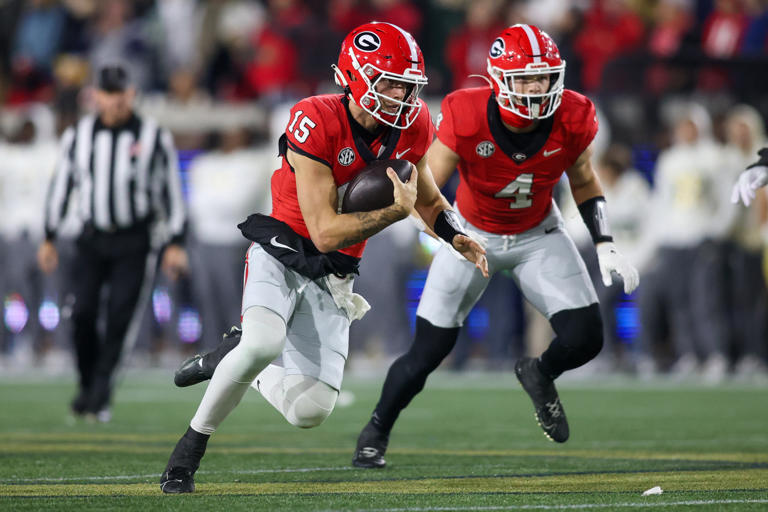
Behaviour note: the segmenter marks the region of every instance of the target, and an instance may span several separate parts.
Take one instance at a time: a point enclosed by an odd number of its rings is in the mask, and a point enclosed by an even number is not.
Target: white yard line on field
[[[660,501],[655,502],[643,497],[644,502],[614,503],[594,503],[559,505],[519,505],[492,506],[466,507],[458,506],[422,508],[418,507],[366,509],[366,512],[432,512],[455,511],[459,512],[523,510],[565,510],[598,509],[641,508],[678,506],[705,506],[727,504],[768,504],[768,499],[734,499],[712,500],[693,500],[664,502]]]

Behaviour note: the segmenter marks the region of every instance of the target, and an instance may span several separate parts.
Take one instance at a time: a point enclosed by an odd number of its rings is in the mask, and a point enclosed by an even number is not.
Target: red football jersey
[[[540,126],[531,134],[514,134],[503,126],[495,97],[486,87],[457,90],[444,99],[437,123],[437,135],[440,141],[459,155],[460,184],[457,190],[456,201],[459,211],[473,225],[485,231],[501,234],[514,234],[523,232],[539,224],[548,214],[551,208],[553,189],[566,169],[572,165],[591,142],[597,132],[598,126],[594,105],[588,98],[570,90],[564,90],[561,104],[553,116],[540,121]]]
[[[300,101],[291,109],[291,115],[284,137],[288,149],[322,163],[331,168],[335,183],[338,188],[350,181],[369,163],[378,159],[404,159],[416,164],[425,154],[434,136],[434,128],[426,105],[421,99],[422,108],[415,122],[407,129],[383,128],[381,134],[369,145],[355,128],[343,94],[312,96]],[[273,217],[286,223],[298,234],[310,238],[298,202],[294,171],[284,156],[281,168],[272,175],[272,187]],[[340,252],[356,257],[361,257],[365,245],[365,241],[358,244],[341,249]]]

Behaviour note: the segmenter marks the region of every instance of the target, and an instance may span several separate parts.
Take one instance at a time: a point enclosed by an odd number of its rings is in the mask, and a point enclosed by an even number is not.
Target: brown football
[[[391,167],[397,174],[402,182],[406,182],[410,178],[412,170],[411,162],[404,160],[377,160],[372,162],[358,173],[348,184],[342,200],[342,213],[373,211],[392,205],[394,201],[394,186],[386,172],[387,168]]]

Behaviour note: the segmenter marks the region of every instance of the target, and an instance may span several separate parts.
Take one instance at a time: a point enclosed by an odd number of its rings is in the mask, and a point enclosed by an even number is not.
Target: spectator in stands
[[[15,27],[8,27],[15,29],[11,51],[11,77],[7,100],[9,104],[20,104],[37,101],[47,101],[51,99],[53,92],[51,76],[52,65],[57,52],[66,21],[65,11],[53,0],[32,0],[24,3]]]
[[[203,9],[198,2],[187,0],[158,0],[155,4],[153,12],[154,30],[156,39],[154,42],[163,82],[168,81],[172,78],[168,74],[180,69],[196,70],[202,64],[199,59],[198,42],[200,34]]]
[[[637,268],[642,269],[648,257],[647,251],[642,241],[642,231],[650,198],[650,187],[648,182],[632,165],[630,148],[621,144],[611,144],[598,160],[596,169],[601,182],[606,200],[611,206],[610,211],[612,234],[616,243],[621,246],[626,258]],[[620,287],[612,287],[596,286],[604,324],[604,349],[605,355],[612,358],[612,362],[618,369],[629,369],[634,363],[634,354],[625,350],[626,346],[619,337],[616,308],[625,297]],[[594,262],[592,274],[595,282],[600,278],[596,263]],[[637,340],[629,339],[624,341],[632,344]]]
[[[356,27],[367,22],[371,21],[371,13],[366,1],[356,0],[331,0],[328,4],[329,21],[335,30],[340,33],[345,34]]]
[[[572,0],[527,0],[521,3],[521,8],[524,16],[528,23],[538,26],[559,42],[557,47],[561,48],[560,38],[563,31],[565,21],[570,15],[571,9],[579,9]]]
[[[52,111],[45,106],[36,105],[18,112],[10,130],[8,142],[0,145],[0,152],[3,156],[0,160],[0,253],[5,252],[5,257],[0,269],[0,302],[13,295],[22,298],[28,312],[27,320],[13,347],[6,346],[12,361],[29,364],[28,357],[42,358],[51,346],[52,339],[41,325],[38,312],[44,299],[51,299],[60,306],[64,305],[67,285],[67,276],[57,276],[45,280],[35,265],[36,246],[43,240],[43,220],[46,189],[39,184],[47,182],[54,168],[59,151],[53,128],[55,124]],[[70,240],[74,234],[73,215],[68,215],[63,237]],[[66,260],[70,247],[66,247],[62,256]],[[4,326],[0,325],[0,330],[8,334]]]
[[[586,11],[582,30],[574,42],[574,48],[579,55],[582,63],[582,81],[584,88],[588,91],[594,91],[598,90],[603,79],[603,69],[607,62],[619,56],[633,51],[638,48],[643,39],[644,29],[642,19],[626,5],[627,0],[594,0],[591,8]]]
[[[741,5],[741,0],[716,0],[714,9],[704,21],[702,32],[701,49],[706,56],[719,59],[725,59],[739,55],[742,41],[747,30],[748,18]],[[726,70],[709,66],[702,69],[697,80],[697,84],[700,89],[712,91],[723,89],[729,85],[729,76]]]
[[[98,8],[91,29],[89,56],[92,69],[99,69],[111,63],[118,62],[124,62],[137,87],[141,90],[150,89],[154,79],[151,68],[152,50],[143,28],[142,20],[134,17],[133,3],[127,0],[106,0],[98,3]]]
[[[745,0],[750,18],[743,40],[741,49],[742,53],[749,55],[763,55],[768,53],[768,0]]]
[[[673,372],[682,376],[691,374],[699,369],[700,358],[704,360],[713,378],[724,374],[726,367],[724,355],[725,327],[720,309],[717,315],[704,317],[700,312],[712,309],[705,300],[720,301],[723,296],[722,283],[701,271],[713,261],[701,248],[706,239],[719,238],[728,222],[720,212],[722,191],[729,189],[732,178],[722,171],[721,150],[711,137],[711,119],[705,108],[698,104],[692,103],[680,107],[670,115],[674,143],[660,154],[656,167],[654,188],[648,210],[649,216],[643,243],[655,248],[655,254],[644,274],[644,284],[640,291],[641,345],[646,351],[662,348],[673,353],[674,361]],[[708,288],[705,294],[694,294],[703,287]],[[658,346],[669,341],[671,346]]]
[[[28,66],[49,73],[55,57],[66,19],[65,11],[56,0],[31,0],[24,3],[25,7],[18,22],[18,26],[16,32],[12,58],[15,66]]]
[[[244,68],[244,76],[248,89],[249,96],[258,98],[270,105],[285,101],[295,95],[295,83],[297,79],[297,49],[292,41],[279,33],[270,26],[267,12],[262,10],[249,36],[250,46],[254,52],[250,57]]]
[[[765,188],[757,189],[755,201],[748,209],[736,204],[736,216],[728,234],[728,264],[726,272],[730,318],[730,340],[733,344],[730,351],[736,357],[734,371],[737,376],[748,376],[766,372],[766,357],[768,353],[768,297],[762,266],[763,252],[768,244],[768,195]],[[726,145],[724,149],[727,164],[722,167],[734,182],[743,169],[754,162],[758,150],[766,146],[766,139],[764,123],[758,112],[752,106],[738,105],[729,110],[726,120]]]
[[[234,1],[210,6],[204,17],[203,26],[212,28],[216,35],[213,39],[204,43],[212,48],[210,61],[207,70],[207,86],[212,95],[230,101],[240,101],[258,98],[270,104],[283,100],[295,86],[297,62],[297,54],[292,42],[280,34],[270,26],[267,12],[261,4],[242,1]]]
[[[686,39],[694,27],[694,18],[692,10],[692,0],[659,0],[653,12],[653,24],[649,33],[647,46],[651,55],[658,58],[667,58],[676,56],[685,50]],[[652,65],[647,73],[646,80],[650,90],[659,93],[671,90],[680,90],[686,83],[686,74],[680,70],[668,67],[662,64]]]
[[[199,308],[202,322],[202,334],[200,339],[215,344],[204,349],[212,349],[223,333],[234,325],[239,325],[239,311],[243,274],[242,268],[243,252],[247,249],[248,241],[243,238],[236,225],[253,212],[268,214],[270,202],[270,176],[278,159],[273,145],[269,146],[268,151],[249,148],[249,133],[240,126],[230,126],[220,133],[220,143],[215,150],[197,157],[189,168],[189,203],[190,227],[193,237],[190,249],[190,262],[194,278],[191,283],[195,300]]]
[[[737,54],[748,24],[748,18],[743,8],[741,0],[716,0],[714,9],[706,19],[704,23],[701,44],[702,50],[707,56],[723,58],[733,56]]]
[[[377,20],[395,24],[413,35],[418,39],[422,26],[422,17],[420,11],[408,0],[371,0],[372,12],[372,18]]]
[[[453,82],[453,89],[457,89],[483,85],[476,79],[469,75],[486,75],[486,58],[489,48],[494,40],[505,26],[505,20],[499,16],[501,4],[498,0],[477,0],[469,4],[466,13],[466,20],[464,25],[452,33],[445,46],[445,60],[452,74]]]

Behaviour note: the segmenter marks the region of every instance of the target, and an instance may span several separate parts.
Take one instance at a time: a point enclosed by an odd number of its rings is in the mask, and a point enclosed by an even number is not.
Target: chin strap
[[[507,124],[516,128],[522,129],[530,127],[534,122],[536,120],[530,119],[526,119],[515,114],[499,106],[500,116],[503,122]]]

